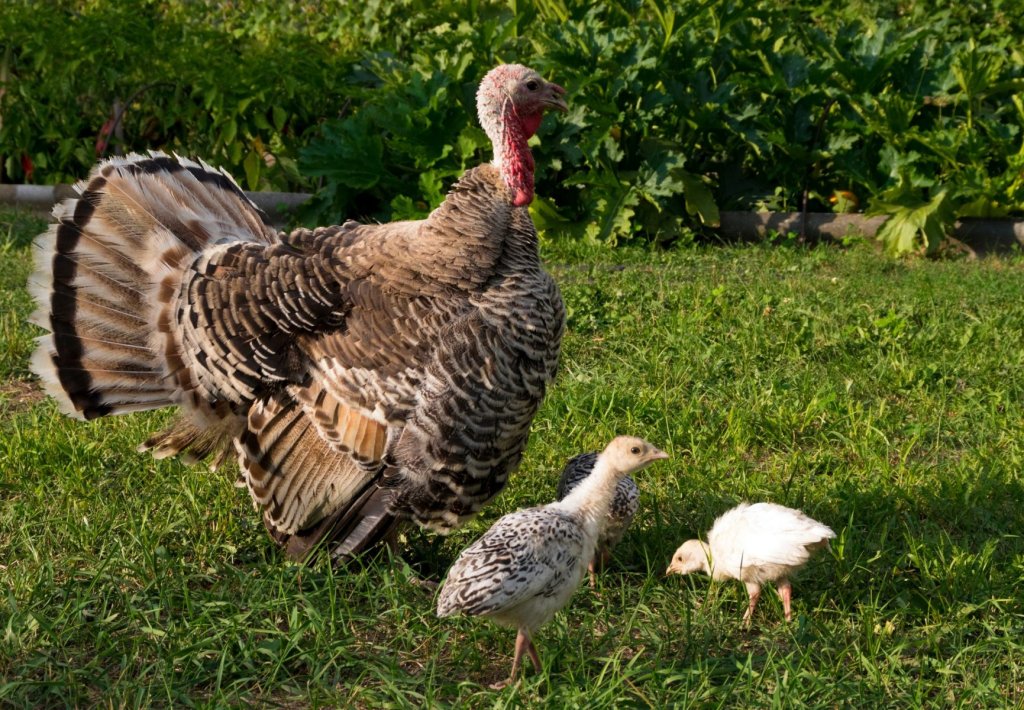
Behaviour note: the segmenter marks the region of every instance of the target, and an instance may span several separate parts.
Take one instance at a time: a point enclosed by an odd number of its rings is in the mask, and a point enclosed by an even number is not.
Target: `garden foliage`
[[[488,157],[488,145],[473,116],[475,84],[498,61],[527,63],[569,88],[571,112],[544,123],[535,149],[539,170],[534,216],[540,227],[598,241],[672,241],[718,221],[718,209],[857,209],[891,215],[881,234],[894,252],[935,248],[957,218],[1024,213],[1024,21],[1015,0],[976,4],[745,0],[642,0],[433,3],[420,0],[280,4],[264,0],[221,2],[77,0],[47,4],[10,0],[0,22],[7,92],[1,100],[0,150],[7,180],[60,181],[83,175],[94,161],[115,102],[127,103],[119,149],[166,148],[203,156],[230,169],[250,188],[316,190],[305,219],[329,223],[349,217],[387,220],[425,215],[464,169]]]

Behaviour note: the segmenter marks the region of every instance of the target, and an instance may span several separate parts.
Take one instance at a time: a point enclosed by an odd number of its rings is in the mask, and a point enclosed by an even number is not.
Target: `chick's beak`
[[[548,96],[542,100],[542,103],[549,108],[565,113],[568,111],[568,105],[564,98],[566,90],[558,84],[547,83],[548,92]]]
[[[666,459],[670,458],[667,453],[656,448],[653,449],[648,456],[651,461]]]
[[[665,570],[665,576],[669,576],[673,573],[678,573],[679,571],[674,562]]]

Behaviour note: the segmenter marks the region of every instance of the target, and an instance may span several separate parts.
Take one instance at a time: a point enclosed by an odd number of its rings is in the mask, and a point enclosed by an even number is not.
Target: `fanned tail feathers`
[[[398,523],[376,483],[388,435],[387,426],[367,412],[332,397],[314,381],[286,383],[287,350],[277,347],[293,336],[269,326],[292,317],[298,328],[334,307],[329,288],[301,271],[287,271],[288,256],[317,249],[323,240],[357,228],[356,222],[328,230],[298,231],[285,243],[227,174],[202,163],[160,153],[113,158],[98,165],[76,189],[80,195],[54,207],[55,224],[35,241],[35,270],[29,285],[38,307],[31,320],[48,332],[39,338],[31,366],[65,413],[83,419],[177,405],[183,410],[169,427],[150,436],[139,448],[161,458],[182,454],[188,464],[206,458],[214,469],[232,453],[237,455],[244,484],[263,513],[268,530],[292,558],[304,559],[322,538],[342,532],[347,549],[363,551]],[[278,250],[280,270],[261,273],[264,246]],[[215,292],[218,278],[238,277],[237,292]]]
[[[50,332],[39,338],[31,367],[66,414],[84,419],[184,403],[180,383],[168,376],[176,356],[174,338],[157,327],[175,314],[166,313],[188,266],[206,246],[231,241],[271,243],[275,236],[262,215],[228,175],[205,164],[157,153],[111,159],[96,166],[89,179],[76,186],[81,197],[65,201],[54,208],[55,224],[35,241],[35,271],[28,284],[38,306],[31,321]],[[200,436],[183,432],[177,437],[163,437],[161,451],[175,453],[171,448],[199,443]],[[210,449],[209,443],[201,443],[198,450]]]

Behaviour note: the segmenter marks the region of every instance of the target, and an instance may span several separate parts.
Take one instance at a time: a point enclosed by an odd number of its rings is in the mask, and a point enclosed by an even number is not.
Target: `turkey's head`
[[[481,82],[477,95],[477,108],[480,121],[494,148],[494,163],[499,169],[513,196],[514,206],[526,206],[532,201],[534,192],[534,162],[527,141],[538,129],[545,111],[552,110],[567,111],[564,88],[542,78],[536,71],[518,64],[499,65],[489,72]]]
[[[701,571],[707,574],[711,574],[711,554],[708,545],[698,540],[687,540],[674,554],[671,562],[665,573],[666,575],[675,574],[685,575]]]
[[[612,440],[600,455],[621,477],[642,469],[655,461],[669,458],[667,454],[645,440],[629,436],[619,436]]]

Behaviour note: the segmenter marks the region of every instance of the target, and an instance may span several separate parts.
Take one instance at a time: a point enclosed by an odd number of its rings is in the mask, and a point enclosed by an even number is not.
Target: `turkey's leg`
[[[792,588],[789,580],[782,580],[777,583],[777,588],[783,603],[785,619],[788,623],[792,620],[791,603]]]
[[[509,678],[505,680],[496,682],[490,685],[491,689],[498,690],[502,689],[515,682],[520,666],[523,653],[527,652],[536,670],[540,671],[539,659],[530,639],[527,633],[524,629],[520,628],[517,634],[512,666]]]
[[[755,583],[747,583],[746,586],[749,597],[749,603],[748,608],[743,617],[743,625],[747,627],[751,626],[752,617],[761,593],[760,585]]]

